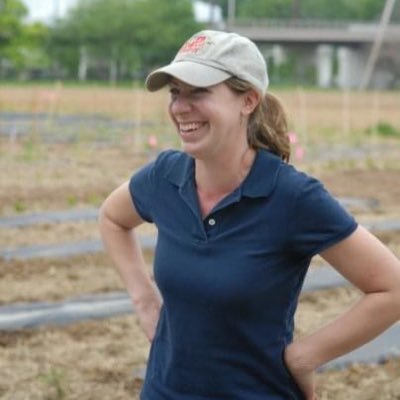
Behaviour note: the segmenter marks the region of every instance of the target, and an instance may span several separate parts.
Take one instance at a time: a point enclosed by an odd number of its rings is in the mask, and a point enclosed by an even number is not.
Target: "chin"
[[[200,147],[202,146],[198,146],[191,144],[182,142],[181,148],[183,152],[184,152],[194,158],[199,159],[204,158],[205,153],[204,148]]]

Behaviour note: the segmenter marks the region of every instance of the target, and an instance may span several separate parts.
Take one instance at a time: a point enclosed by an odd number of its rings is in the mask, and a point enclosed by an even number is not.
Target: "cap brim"
[[[218,84],[231,77],[229,73],[212,67],[201,64],[188,61],[179,61],[158,69],[149,74],[144,83],[149,91],[156,91],[168,84],[172,77],[182,81],[190,85],[198,87],[206,87]]]

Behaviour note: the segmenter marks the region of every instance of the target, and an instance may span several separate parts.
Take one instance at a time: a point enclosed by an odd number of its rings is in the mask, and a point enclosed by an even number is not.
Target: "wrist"
[[[131,299],[133,303],[136,308],[147,307],[145,306],[156,299],[157,301],[160,299],[160,295],[156,286],[152,281],[150,281],[143,285],[138,288],[128,291]]]

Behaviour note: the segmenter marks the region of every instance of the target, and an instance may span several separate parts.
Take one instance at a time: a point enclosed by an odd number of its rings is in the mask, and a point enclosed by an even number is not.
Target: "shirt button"
[[[215,219],[211,218],[210,218],[208,222],[208,223],[210,226],[214,226],[216,223]]]

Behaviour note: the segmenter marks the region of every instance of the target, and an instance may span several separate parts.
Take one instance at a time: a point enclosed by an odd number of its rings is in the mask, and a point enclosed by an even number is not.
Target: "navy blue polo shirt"
[[[141,400],[194,400],[217,399],[242,400],[299,400],[303,397],[283,362],[284,348],[291,342],[294,326],[294,314],[303,281],[312,256],[349,235],[356,227],[356,222],[323,187],[320,182],[298,171],[270,152],[259,149],[249,174],[239,187],[218,203],[204,220],[201,215],[194,180],[194,160],[186,154],[178,151],[162,152],[157,159],[136,173],[130,181],[130,190],[136,209],[143,219],[156,225],[159,231],[154,260],[154,277],[164,299],[154,340],[151,347],[146,376],[141,395]]]

